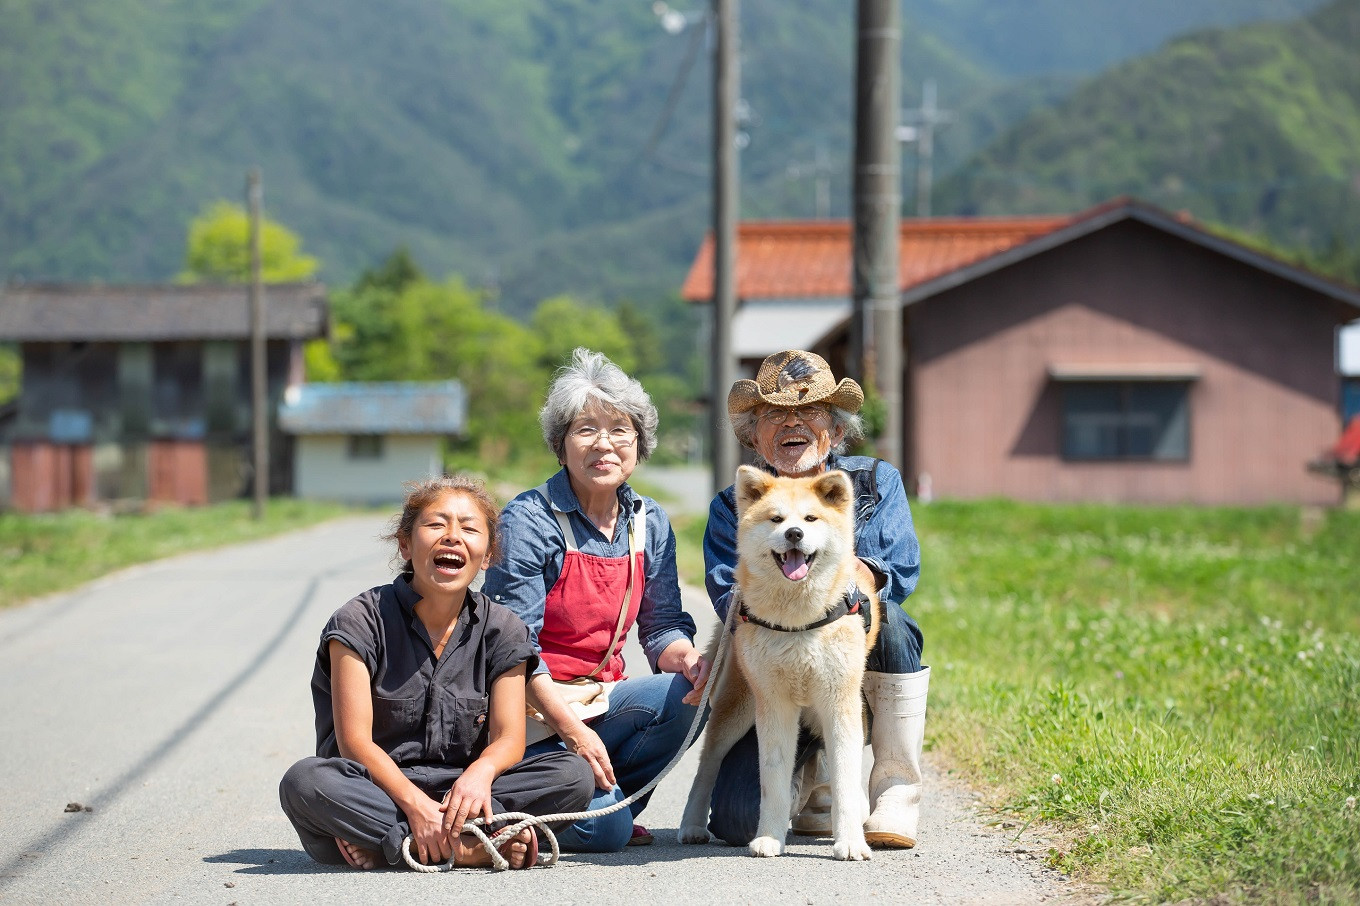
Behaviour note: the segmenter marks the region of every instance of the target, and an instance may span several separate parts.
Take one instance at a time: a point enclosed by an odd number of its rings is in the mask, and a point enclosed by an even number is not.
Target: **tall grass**
[[[119,568],[183,552],[253,539],[308,525],[355,510],[334,504],[280,498],[269,501],[263,521],[253,520],[249,502],[236,501],[198,508],[165,508],[139,513],[111,514],[80,510],[34,515],[0,512],[0,608],[31,598],[72,588]]]
[[[907,606],[923,628],[933,676],[928,739],[970,777],[993,790],[993,804],[1025,821],[1042,820],[1063,829],[1050,861],[1136,901],[1357,902],[1360,895],[1360,596],[1360,513],[1289,510],[1038,506],[991,501],[979,503],[935,503],[915,510],[923,552],[922,582]]]

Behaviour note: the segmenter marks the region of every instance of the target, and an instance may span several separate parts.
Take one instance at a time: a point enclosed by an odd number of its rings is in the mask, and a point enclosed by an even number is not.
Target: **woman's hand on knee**
[[[563,739],[568,749],[582,756],[591,767],[597,788],[603,790],[611,789],[616,783],[614,772],[608,751],[598,735],[587,725],[580,723],[579,728],[563,735]]]
[[[441,810],[441,802],[424,796],[424,801],[418,803],[408,811],[407,816],[413,842],[413,849],[418,860],[424,864],[433,864],[446,861],[453,855],[453,841],[457,838],[457,833],[450,834],[444,830],[444,814]]]

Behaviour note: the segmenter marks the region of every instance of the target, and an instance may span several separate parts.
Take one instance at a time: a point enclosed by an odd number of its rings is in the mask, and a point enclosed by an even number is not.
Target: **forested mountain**
[[[1019,213],[1072,211],[1125,192],[1251,233],[1264,233],[1283,246],[1316,249],[1337,242],[1355,247],[1360,221],[1360,0],[1336,0],[1301,20],[1198,32],[1170,43],[1156,53],[1128,62],[1084,83],[1064,102],[1019,121],[942,185],[937,199],[949,210],[962,213]]]
[[[1026,0],[1012,3],[995,0],[905,0],[904,9],[908,18],[972,60],[985,61],[995,72],[1005,75],[1031,75],[1060,72],[1090,74],[1127,58],[1155,51],[1169,36],[1213,26],[1229,26],[1266,19],[1292,19],[1319,7],[1325,0],[1100,0]]]
[[[461,273],[472,284],[495,288],[506,311],[523,312],[540,298],[563,292],[607,300],[673,292],[707,224],[709,118],[708,51],[701,23],[674,34],[664,30],[651,0],[241,0],[4,0],[0,44],[0,279],[167,279],[183,268],[185,225],[213,199],[240,199],[247,167],[262,166],[267,214],[297,232],[331,283],[344,283],[403,244],[430,274]],[[973,0],[904,0],[904,105],[919,103],[921,82],[933,77],[956,119],[939,135],[937,172],[944,173],[1032,110],[1070,110],[1089,118],[1095,87],[1167,65],[1133,62],[1083,87],[1061,108],[1079,73],[1155,44],[1182,28],[1315,8],[1317,0],[1159,0],[1141,3]],[[847,213],[855,10],[840,0],[743,0],[743,93],[751,111],[742,163],[745,216],[813,215],[814,159],[825,149],[833,215]],[[1213,48],[1236,41],[1237,31],[1200,34],[1161,52],[1210,58],[1206,71],[1234,97],[1265,89],[1260,120],[1275,138],[1258,153],[1293,150],[1295,128],[1314,129],[1310,96],[1288,92],[1289,79],[1232,89]],[[1016,191],[1008,202],[979,180],[989,166],[1016,184],[1006,148],[1022,149],[1059,114],[1045,111],[973,164],[948,190],[955,207],[1066,210],[1106,191],[1104,183],[1046,201]],[[1353,100],[1334,41],[1319,23],[1251,26],[1263,53],[1323,66],[1315,46],[1344,73],[1317,86]],[[1191,84],[1121,102],[1158,110],[1183,149],[1200,130]],[[1347,167],[1340,116],[1326,163],[1328,178]],[[1313,174],[1310,155],[1270,162],[1280,172]],[[698,19],[707,0],[677,0],[673,7]],[[1065,179],[1047,157],[1035,183]],[[1074,134],[1053,152],[1101,138]],[[1306,45],[1269,49],[1271,35]],[[1050,69],[1067,71],[1056,77],[1014,78]],[[1117,184],[1138,192],[1137,175]]]

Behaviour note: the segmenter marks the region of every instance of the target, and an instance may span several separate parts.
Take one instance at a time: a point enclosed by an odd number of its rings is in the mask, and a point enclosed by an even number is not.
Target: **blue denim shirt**
[[[827,463],[829,468],[842,470],[851,478],[855,493],[855,553],[882,578],[883,584],[879,591],[883,600],[901,604],[915,590],[920,570],[920,549],[900,474],[890,463],[862,456],[837,456],[833,453]],[[715,497],[711,503],[704,541],[707,592],[720,619],[726,621],[737,557],[735,489],[731,485]]]
[[[620,515],[611,540],[583,514],[564,468],[550,478],[547,484],[552,508],[567,514],[581,553],[604,557],[628,556],[628,527],[639,507],[645,502],[644,589],[637,620],[639,640],[653,672],[658,672],[657,661],[664,649],[680,638],[692,642],[696,631],[693,619],[682,609],[675,554],[675,536],[665,512],[652,499],[639,496],[625,483],[619,489]],[[560,575],[566,547],[558,521],[538,492],[532,489],[517,496],[503,510],[499,521],[504,555],[487,572],[481,592],[513,611],[528,627],[537,653],[546,597]],[[546,673],[549,669],[540,662],[535,673]]]

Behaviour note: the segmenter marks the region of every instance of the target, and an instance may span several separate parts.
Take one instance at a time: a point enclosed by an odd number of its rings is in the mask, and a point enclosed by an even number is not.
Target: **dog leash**
[[[684,756],[697,733],[713,689],[720,677],[730,643],[730,637],[738,612],[742,609],[738,589],[734,585],[727,618],[722,625],[722,633],[706,685],[694,718],[682,744],[668,765],[646,785],[622,801],[596,810],[538,816],[517,812],[494,815],[489,819],[479,817],[464,824],[461,833],[474,834],[491,856],[493,871],[503,871],[510,867],[507,859],[499,852],[499,848],[528,827],[537,827],[550,844],[551,856],[545,859],[541,855],[538,865],[551,868],[560,858],[559,843],[548,823],[566,823],[609,815],[631,805],[652,790],[665,778]],[[406,863],[414,870],[425,873],[443,873],[461,866],[455,866],[452,855],[445,863],[429,864],[420,863],[410,852],[412,837],[408,835],[402,840],[401,853]],[[484,830],[485,826],[507,820],[516,822],[489,836]]]

